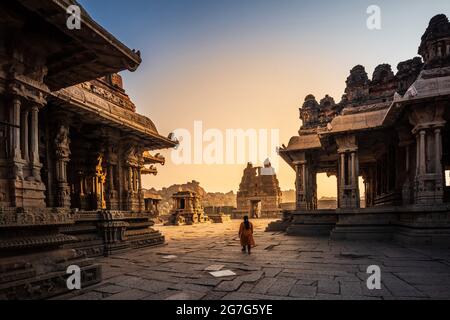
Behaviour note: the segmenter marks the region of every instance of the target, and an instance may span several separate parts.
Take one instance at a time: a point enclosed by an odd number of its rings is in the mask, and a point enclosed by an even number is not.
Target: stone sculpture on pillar
[[[106,209],[105,192],[106,173],[104,173],[103,168],[103,155],[99,154],[97,157],[96,173],[95,180],[95,189],[97,204],[97,208],[102,210]]]
[[[58,207],[65,208],[70,208],[71,203],[70,194],[70,188],[67,181],[67,164],[70,160],[70,154],[71,156],[70,147],[69,128],[65,125],[60,125],[59,130],[57,134],[55,139],[56,163],[56,170],[57,192],[57,203]]]

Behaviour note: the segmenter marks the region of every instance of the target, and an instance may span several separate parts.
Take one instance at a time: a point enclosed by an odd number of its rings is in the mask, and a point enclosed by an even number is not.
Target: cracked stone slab
[[[215,289],[214,287],[214,291],[223,291],[230,292],[237,291],[243,283],[243,281],[238,279],[233,279],[235,280],[228,281],[224,281],[219,284]]]
[[[414,298],[412,297],[426,298],[426,295],[407,283],[401,280],[397,277],[392,275],[382,275],[382,286],[387,288],[391,292],[394,297],[409,297]]]
[[[340,289],[339,282],[326,280],[319,280],[318,283],[318,292],[324,294],[334,294],[336,295],[340,293]]]
[[[238,277],[238,279],[244,282],[255,282],[259,280],[263,277],[264,273],[265,272],[259,271],[255,272],[253,272],[253,273],[241,276]]]
[[[261,294],[265,294],[273,284],[277,282],[277,279],[275,278],[263,278],[258,282],[252,290],[253,293]]]
[[[150,295],[150,293],[148,292],[136,289],[132,289],[125,291],[109,296],[106,300],[139,300],[144,298]]]
[[[284,278],[278,278],[276,282],[268,289],[267,294],[271,295],[280,296],[288,296],[291,289],[294,285],[296,283],[296,279]]]
[[[194,300],[198,300],[202,299],[205,295],[205,293],[195,292],[188,291],[184,291],[182,292],[176,293],[165,298],[165,300],[186,300],[190,301]]]
[[[310,298],[314,298],[316,295],[317,291],[317,287],[313,286],[306,286],[298,284],[295,284],[290,291],[289,296],[297,298],[306,298],[304,299]]]
[[[129,290],[129,288],[115,285],[105,285],[107,286],[100,287],[95,289],[95,291],[103,293],[112,294],[116,294],[124,291]]]

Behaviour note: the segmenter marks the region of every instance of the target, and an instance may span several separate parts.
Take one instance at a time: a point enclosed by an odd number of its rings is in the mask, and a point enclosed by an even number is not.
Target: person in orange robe
[[[242,252],[244,252],[248,251],[248,254],[251,254],[251,248],[256,246],[253,236],[253,225],[249,220],[248,216],[245,216],[243,221],[240,226],[239,233],[240,240],[242,248]]]

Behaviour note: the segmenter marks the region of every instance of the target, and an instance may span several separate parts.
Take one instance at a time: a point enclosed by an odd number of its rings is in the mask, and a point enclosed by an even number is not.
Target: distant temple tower
[[[269,158],[264,163],[264,167],[253,167],[252,163],[248,163],[247,167],[244,172],[237,197],[237,208],[233,213],[233,218],[241,218],[247,214],[250,218],[279,218],[281,211],[281,207],[280,207],[282,195],[277,177],[275,171],[272,167]]]

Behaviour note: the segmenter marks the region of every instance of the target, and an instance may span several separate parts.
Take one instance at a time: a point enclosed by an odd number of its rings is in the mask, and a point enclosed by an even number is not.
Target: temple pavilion
[[[422,38],[418,52],[421,56],[399,63],[395,74],[390,65],[384,64],[377,66],[370,80],[363,66],[355,66],[347,79],[345,93],[338,104],[328,95],[319,101],[312,95],[308,95],[300,111],[301,127],[297,135],[292,137],[288,145],[281,148],[279,154],[292,167],[296,175],[296,211],[285,212],[283,224],[289,234],[313,235],[322,234],[337,239],[393,239],[404,242],[435,244],[450,243],[450,183],[443,178],[450,169],[450,26],[448,18],[441,14],[432,18]],[[318,172],[337,177],[338,210],[317,210],[317,177]],[[360,190],[359,181],[362,177],[365,189]]]

